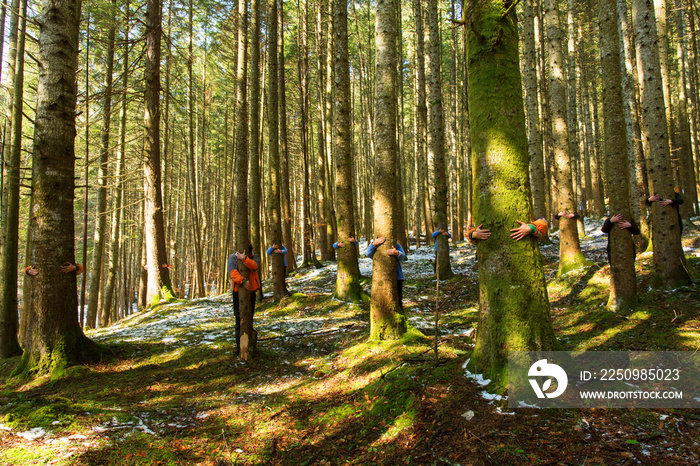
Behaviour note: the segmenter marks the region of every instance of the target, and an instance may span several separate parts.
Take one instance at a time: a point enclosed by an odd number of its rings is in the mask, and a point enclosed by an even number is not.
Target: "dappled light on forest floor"
[[[0,464],[114,465],[345,464],[694,464],[700,462],[700,411],[659,409],[509,410],[505,399],[490,393],[478,374],[468,374],[465,365],[473,346],[478,313],[478,275],[474,246],[457,240],[450,248],[456,277],[440,282],[439,352],[437,362],[432,350],[436,303],[432,245],[410,250],[405,266],[404,304],[410,324],[427,336],[400,342],[368,343],[369,306],[343,303],[332,298],[336,263],[327,262],[322,269],[305,269],[293,274],[287,282],[293,295],[275,304],[268,295],[256,308],[255,325],[259,338],[256,357],[245,363],[234,357],[233,313],[229,294],[170,304],[135,314],[113,326],[88,332],[89,336],[109,348],[102,363],[71,368],[61,380],[41,379],[26,383],[8,378],[18,358],[0,361]],[[673,291],[650,290],[651,257],[637,256],[640,303],[636,310],[620,314],[606,310],[609,270],[605,256],[605,237],[598,233],[602,221],[588,223],[582,248],[591,265],[556,278],[558,246],[556,233],[551,244],[540,246],[545,262],[554,329],[565,350],[697,350],[700,344],[698,285]],[[690,267],[700,273],[699,245],[688,232],[685,244]],[[361,267],[366,278],[370,276],[371,262],[362,256]],[[369,293],[371,282],[364,280],[364,290]]]

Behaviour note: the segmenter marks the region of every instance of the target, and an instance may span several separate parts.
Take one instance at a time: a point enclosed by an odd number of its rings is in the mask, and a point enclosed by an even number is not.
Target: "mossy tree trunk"
[[[248,138],[249,130],[247,88],[247,69],[248,57],[247,38],[248,20],[247,16],[248,6],[246,1],[240,1],[237,9],[238,23],[238,55],[236,77],[236,118],[235,161],[236,179],[234,233],[237,252],[245,252],[250,242],[248,207],[248,163]],[[240,286],[238,291],[241,326],[240,357],[245,361],[251,356],[256,343],[256,337],[253,328],[253,310],[250,306],[250,293],[245,287]],[[245,279],[249,279],[249,270],[242,261],[237,261],[237,269]]]
[[[569,130],[564,69],[560,23],[557,0],[545,0],[545,22],[547,33],[548,68],[550,100],[552,115],[552,133],[553,137],[555,189],[557,194],[556,212],[563,211],[573,212],[577,211],[574,199],[569,138]],[[585,260],[581,251],[576,220],[562,217],[559,224],[560,228],[559,275],[563,274],[583,264]]]
[[[19,344],[18,335],[19,326],[18,317],[17,280],[18,266],[20,196],[20,172],[22,141],[22,122],[24,78],[24,58],[27,0],[22,0],[19,11],[20,21],[16,52],[17,52],[14,85],[12,92],[12,128],[13,132],[10,152],[10,156],[7,162],[7,203],[3,227],[2,258],[2,278],[0,282],[0,358],[6,358],[22,354],[22,350]]]
[[[477,252],[479,271],[479,321],[476,345],[471,358],[471,365],[503,388],[507,382],[507,351],[554,350],[557,346],[552,327],[542,260],[535,239],[529,238],[516,242],[509,237],[509,229],[517,226],[516,220],[532,219],[528,165],[528,152],[520,72],[518,62],[518,37],[517,20],[513,11],[503,18],[506,9],[502,0],[480,0],[473,3],[468,23],[469,106],[470,110],[473,174],[474,222],[491,229],[493,235],[486,241],[479,242]]]
[[[275,58],[268,61],[268,110],[267,114],[268,122],[268,143],[270,171],[269,185],[270,199],[268,207],[270,221],[268,239],[271,244],[282,244],[282,228],[280,214],[281,206],[280,166],[278,100],[278,62]],[[287,293],[283,258],[281,254],[272,254],[271,261],[272,266],[273,296],[276,301],[282,299]],[[277,57],[278,37],[278,23],[277,0],[270,0],[268,6],[268,57]]]
[[[622,94],[621,67],[619,48],[618,21],[616,0],[599,0],[599,21],[603,92],[602,96],[603,104],[605,161],[607,165],[607,184],[610,206],[610,215],[623,214],[625,220],[631,220],[631,210],[629,184],[629,165],[627,161],[627,143]],[[618,228],[616,224],[609,233],[611,270],[610,291],[607,307],[613,310],[625,310],[633,308],[637,303],[634,243],[630,231]]]
[[[374,226],[374,236],[387,238],[385,243],[379,246],[373,257],[373,266],[370,317],[370,340],[397,339],[406,332],[407,322],[397,303],[397,280],[396,261],[393,257],[386,254],[386,250],[396,245],[396,233],[395,212],[397,207],[396,198],[396,172],[395,167],[397,154],[396,137],[397,123],[396,104],[397,62],[397,32],[395,4],[394,0],[377,0],[376,5],[375,39],[376,43],[376,72],[374,109],[375,115],[375,149]]]
[[[651,0],[633,0],[632,9],[637,47],[637,59],[640,81],[643,84],[641,102],[643,135],[646,140],[650,155],[648,166],[651,191],[667,198],[673,198],[674,180],[666,119],[658,50],[653,6]],[[668,207],[660,207],[657,201],[652,208],[652,226],[653,262],[659,285],[665,289],[690,284],[690,276],[686,267],[677,215],[675,209]]]
[[[146,262],[148,266],[146,298],[146,305],[156,305],[162,300],[168,301],[174,299],[169,269],[160,265],[169,263],[165,241],[161,171],[160,142],[160,72],[162,0],[148,0],[146,8],[145,47],[145,106],[144,123],[145,131],[144,160],[144,179],[145,205],[144,209],[145,225],[144,232],[146,251]]]
[[[57,376],[64,367],[91,355],[98,348],[83,333],[78,321],[77,304],[77,282],[75,273],[62,274],[61,265],[67,262],[75,263],[73,202],[74,198],[75,152],[74,148],[77,87],[75,77],[78,61],[78,37],[80,13],[80,0],[58,2],[43,0],[40,22],[42,26],[39,38],[39,59],[38,98],[33,155],[34,163],[32,173],[34,204],[30,220],[32,232],[30,244],[39,274],[31,279],[31,306],[25,313],[28,323],[25,339],[25,353],[15,373],[51,373]]]
[[[344,242],[344,247],[337,250],[337,274],[335,292],[337,298],[344,301],[357,302],[361,301],[362,291],[357,253],[358,249],[355,245],[346,241],[349,237],[357,235],[355,230],[352,151],[353,138],[351,127],[350,77],[348,43],[348,19],[347,2],[343,0],[333,0],[334,56],[335,91],[334,120],[333,129],[336,152],[336,209],[338,232],[338,241]]]
[[[428,111],[429,130],[428,147],[429,158],[432,163],[431,171],[435,174],[432,180],[434,184],[433,217],[436,229],[448,229],[447,206],[447,180],[445,160],[445,126],[442,95],[442,75],[441,68],[442,55],[441,50],[442,44],[437,0],[428,0],[428,27],[429,37],[427,57],[428,61],[427,66],[429,78],[428,95],[429,102]],[[438,235],[437,240],[436,270],[440,279],[446,279],[452,276],[449,252],[449,244],[447,236]]]

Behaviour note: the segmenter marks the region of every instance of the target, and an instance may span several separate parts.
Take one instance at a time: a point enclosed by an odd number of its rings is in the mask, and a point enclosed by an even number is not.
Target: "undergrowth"
[[[19,358],[0,361],[0,464],[114,465],[347,464],[542,464],[546,463],[611,464],[639,458],[671,465],[698,461],[699,410],[505,410],[505,405],[485,398],[480,388],[464,376],[463,366],[473,345],[471,329],[478,322],[478,296],[476,276],[465,274],[441,283],[442,303],[438,355],[434,355],[434,279],[408,276],[405,289],[405,307],[416,332],[397,342],[368,342],[368,304],[352,305],[331,299],[333,275],[326,275],[277,304],[267,298],[255,309],[261,337],[254,358],[245,364],[233,357],[229,296],[177,303],[133,316],[116,337],[93,333],[108,349],[102,362],[71,369],[60,380],[19,381],[8,377]],[[631,312],[617,313],[606,310],[609,267],[600,261],[556,278],[556,259],[545,251],[553,325],[565,350],[640,350],[695,351],[700,344],[699,284],[675,291],[656,291],[647,286],[651,258],[638,258],[639,306]],[[199,307],[220,317],[210,320],[192,318],[188,325],[165,330],[164,339],[128,338],[139,329],[145,330]],[[700,261],[694,257],[687,262],[697,274]],[[31,431],[42,436],[30,441]]]

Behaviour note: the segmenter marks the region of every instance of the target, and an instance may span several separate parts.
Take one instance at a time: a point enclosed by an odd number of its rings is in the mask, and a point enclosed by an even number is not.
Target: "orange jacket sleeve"
[[[471,234],[477,229],[473,227],[468,230],[467,235],[468,240],[469,240],[472,242],[476,242],[476,240],[471,237]]]
[[[80,275],[83,271],[83,268],[81,264],[75,264],[76,268],[76,275]]]
[[[533,223],[538,233],[540,233],[543,237],[547,235],[548,228],[548,224],[545,220],[539,219]]]
[[[244,280],[244,277],[238,272],[239,271],[235,269],[230,272],[230,276],[232,281],[232,283],[236,283],[238,285],[242,284]]]
[[[244,265],[250,270],[256,270],[258,269],[258,265],[255,261],[248,257],[246,257],[243,262],[244,262]]]

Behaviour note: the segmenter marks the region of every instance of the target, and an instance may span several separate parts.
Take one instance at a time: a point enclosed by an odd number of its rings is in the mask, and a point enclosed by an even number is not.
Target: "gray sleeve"
[[[236,263],[237,259],[235,254],[231,254],[228,259],[227,264],[227,276],[230,276],[230,272],[235,269],[237,268],[237,267]]]

